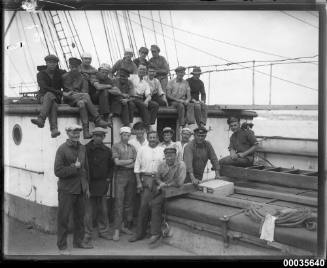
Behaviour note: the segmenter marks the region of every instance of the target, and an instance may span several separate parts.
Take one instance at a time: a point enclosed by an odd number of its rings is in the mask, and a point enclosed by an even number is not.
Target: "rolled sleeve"
[[[116,159],[115,158],[119,159],[120,157],[120,151],[118,146],[117,145],[113,145],[112,150],[112,158]]]
[[[140,173],[141,167],[142,151],[142,149],[140,149],[137,154],[134,166],[134,172],[136,173]]]
[[[177,180],[175,181],[175,185],[178,187],[182,186],[184,183],[186,176],[186,166],[184,162],[182,161],[181,160],[177,173]]]

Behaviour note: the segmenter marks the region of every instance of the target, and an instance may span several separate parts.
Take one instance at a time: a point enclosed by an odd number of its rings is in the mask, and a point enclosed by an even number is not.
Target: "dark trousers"
[[[227,156],[219,160],[219,164],[222,165],[229,165],[241,167],[247,167],[252,165],[253,163],[253,157],[248,157],[240,158],[240,157],[234,160],[229,156]]]
[[[202,103],[198,103],[194,104],[194,114],[197,125],[200,126],[200,124],[202,124],[206,125],[207,117],[207,108],[206,104]]]
[[[87,240],[92,238],[93,227],[93,223],[95,223],[98,229],[99,234],[106,234],[108,231],[109,225],[107,211],[107,205],[106,201],[108,201],[102,196],[91,196],[91,197],[85,200],[85,215],[84,219],[85,231],[84,239]]]
[[[125,213],[127,222],[132,222],[133,218],[133,213],[134,203],[136,191],[136,180],[135,175],[132,168],[129,170],[117,170],[115,176],[115,199],[114,228],[120,230],[124,217],[124,211]]]
[[[185,124],[185,108],[186,108],[184,104],[179,102],[173,101],[169,104],[172,106],[176,108],[177,109],[178,119],[177,119],[180,126],[184,126]]]
[[[137,226],[136,231],[136,235],[138,238],[142,238],[145,236],[148,223],[149,217],[151,217],[151,223],[150,221],[151,231],[151,235],[159,235],[161,232],[162,216],[163,210],[164,198],[163,194],[158,192],[156,193],[149,188],[145,186],[141,195],[141,203],[138,215]]]
[[[151,101],[155,102],[160,106],[166,106],[166,103],[162,100],[161,96],[157,95],[159,94],[155,94],[151,96]]]
[[[42,105],[41,106],[39,117],[43,120],[45,121],[48,116],[50,126],[50,130],[57,129],[57,108],[58,106],[56,100],[57,102],[57,98],[52,92],[48,92],[44,95],[39,97],[39,100]]]
[[[89,120],[88,119],[88,114],[89,114],[93,121],[100,116],[99,115],[99,114],[91,100],[91,99],[88,93],[75,93],[72,95],[63,99],[67,103],[71,106],[75,106],[79,107],[80,115],[81,120],[83,125],[84,125],[88,124]]]
[[[134,98],[133,101],[140,114],[141,117],[145,125],[150,125],[155,124],[159,107],[159,104],[155,102],[151,101],[148,104],[148,108],[144,103],[144,101],[140,98]]]
[[[67,246],[67,237],[69,229],[69,223],[70,213],[73,213],[74,228],[73,235],[73,244],[76,245],[82,242],[84,234],[84,215],[85,197],[81,194],[71,194],[60,191],[58,193],[58,205],[57,228],[57,245],[59,249]]]
[[[116,115],[120,116],[122,123],[124,126],[128,126],[129,124],[133,123],[134,113],[136,107],[133,101],[131,100],[124,104],[120,102],[121,98],[120,96],[116,96],[112,95],[110,97],[112,96],[111,101],[110,108],[112,113]]]
[[[104,89],[105,90],[98,90],[95,92],[90,96],[93,103],[99,105],[99,114],[101,115],[105,115],[110,113],[109,94],[108,90]]]

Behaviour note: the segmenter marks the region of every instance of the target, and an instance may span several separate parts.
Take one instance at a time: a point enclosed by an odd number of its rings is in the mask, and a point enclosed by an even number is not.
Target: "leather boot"
[[[44,119],[39,116],[37,119],[31,119],[31,122],[36,125],[40,128],[43,128],[45,123],[45,119]]]
[[[100,116],[97,116],[94,121],[96,127],[108,128],[106,127],[108,127],[108,123],[106,121],[102,120]]]
[[[89,131],[89,125],[87,124],[83,124],[83,137],[84,139],[88,139],[92,138],[92,136]]]
[[[49,116],[48,116],[50,127],[51,133],[51,137],[54,138],[55,138],[61,134],[58,130],[57,123],[57,104],[54,102],[50,110]]]
[[[51,132],[51,137],[54,138],[55,138],[61,134],[60,131],[59,132],[57,128],[54,129],[52,129]]]

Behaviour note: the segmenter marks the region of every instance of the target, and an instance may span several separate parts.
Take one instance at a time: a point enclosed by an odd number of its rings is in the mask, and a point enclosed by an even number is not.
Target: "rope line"
[[[98,62],[98,65],[100,65],[99,55],[98,54],[94,40],[93,34],[90,26],[86,11],[84,9],[84,12],[86,19],[89,30],[91,37],[92,42],[95,50]]]
[[[305,24],[315,28],[318,29],[318,27],[308,22],[293,15],[288,13],[285,11],[279,11],[282,13],[299,21]]]
[[[170,19],[172,27],[173,37],[175,47],[176,59],[178,64],[179,66],[179,63],[177,49],[175,35],[175,33],[173,23],[172,15],[171,11],[169,11],[170,15]]]
[[[104,20],[103,11],[101,10],[100,12],[101,16],[104,29],[106,39],[108,48],[109,56],[111,60],[111,64],[113,64],[113,61],[110,47],[109,42],[109,40],[106,27],[104,26],[106,25]]]

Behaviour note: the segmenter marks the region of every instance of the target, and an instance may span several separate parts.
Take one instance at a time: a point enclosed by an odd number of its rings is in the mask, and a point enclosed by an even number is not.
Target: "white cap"
[[[129,127],[121,127],[120,130],[120,134],[125,133],[131,133],[131,128]]]
[[[77,131],[82,131],[82,127],[80,125],[74,124],[70,124],[72,125],[68,125],[65,129],[67,132],[72,131],[79,130]]]
[[[134,54],[133,50],[130,48],[125,48],[124,54],[125,53],[130,53]]]
[[[106,63],[102,63],[99,68],[100,69],[104,69],[108,71],[111,71],[111,69],[110,65]]]
[[[181,133],[184,132],[189,132],[191,135],[193,133],[191,129],[186,127],[184,127],[183,129],[182,127]]]
[[[92,58],[92,57],[91,53],[87,52],[83,52],[83,55],[82,53],[81,58]]]

